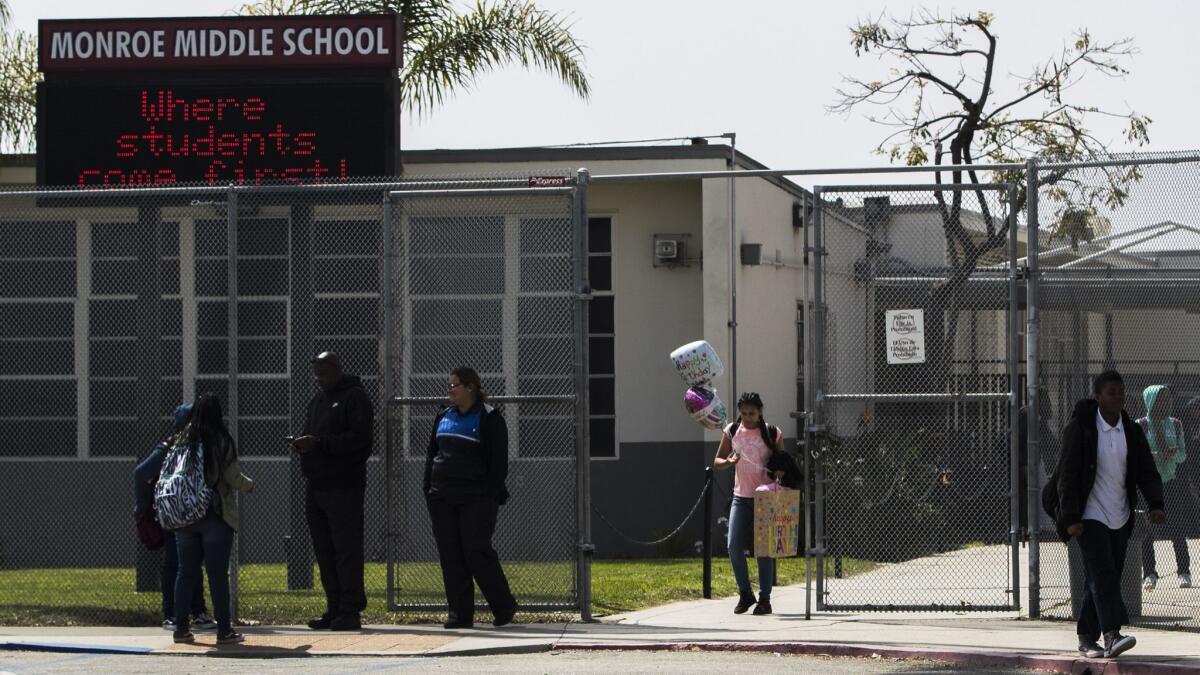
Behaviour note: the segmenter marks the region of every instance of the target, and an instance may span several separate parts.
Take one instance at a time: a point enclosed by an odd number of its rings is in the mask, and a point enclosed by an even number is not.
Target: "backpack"
[[[767,448],[772,452],[776,452],[775,441],[775,437],[779,430],[765,421],[758,426],[764,442]],[[731,440],[736,434],[740,427],[740,420],[733,422],[728,430]]]
[[[165,530],[176,530],[198,522],[205,516],[214,497],[214,490],[206,484],[204,473],[204,449],[202,443],[197,443],[195,453],[191,452],[191,444],[179,437],[167,452],[154,493],[154,507],[158,521]]]

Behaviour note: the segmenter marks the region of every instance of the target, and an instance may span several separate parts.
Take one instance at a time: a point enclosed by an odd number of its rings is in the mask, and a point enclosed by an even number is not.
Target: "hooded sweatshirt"
[[[1186,441],[1181,422],[1177,418],[1170,416],[1151,418],[1156,400],[1167,387],[1163,385],[1151,385],[1144,390],[1143,395],[1147,415],[1137,420],[1145,433],[1159,473],[1164,483],[1176,478],[1178,466],[1186,460]],[[1169,448],[1176,448],[1173,454],[1169,452]]]
[[[345,375],[328,391],[318,391],[310,402],[307,410],[304,434],[317,437],[317,443],[313,450],[301,455],[301,468],[311,490],[363,490],[366,482],[366,464],[373,447],[374,416],[372,403],[358,376]]]

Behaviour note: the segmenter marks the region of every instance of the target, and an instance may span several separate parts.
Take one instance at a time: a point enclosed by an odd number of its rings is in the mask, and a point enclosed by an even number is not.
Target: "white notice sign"
[[[919,309],[909,310],[885,310],[887,360],[888,364],[917,364],[925,362],[925,348],[923,310]]]

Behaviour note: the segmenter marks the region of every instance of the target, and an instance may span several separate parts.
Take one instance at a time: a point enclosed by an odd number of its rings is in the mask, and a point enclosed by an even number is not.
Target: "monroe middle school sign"
[[[254,185],[277,183],[322,183],[393,174],[398,170],[400,25],[395,15],[44,21],[39,26],[39,59],[46,78],[38,90],[38,181],[40,185],[102,188],[173,184]]]

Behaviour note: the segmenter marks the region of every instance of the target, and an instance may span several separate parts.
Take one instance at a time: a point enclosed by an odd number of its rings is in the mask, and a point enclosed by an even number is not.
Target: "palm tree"
[[[36,89],[40,76],[37,69],[36,39],[33,35],[19,31],[10,33],[6,30],[11,19],[11,10],[9,0],[0,0],[0,152],[32,150],[36,117]]]
[[[404,43],[404,63],[401,72],[401,95],[404,108],[425,115],[459,90],[471,88],[478,76],[501,66],[512,64],[542,69],[555,76],[576,94],[585,99],[590,95],[590,86],[583,68],[583,46],[571,33],[565,18],[539,8],[530,0],[479,0],[466,13],[458,13],[450,0],[258,0],[240,8],[243,14],[290,14],[398,13],[403,17]]]

